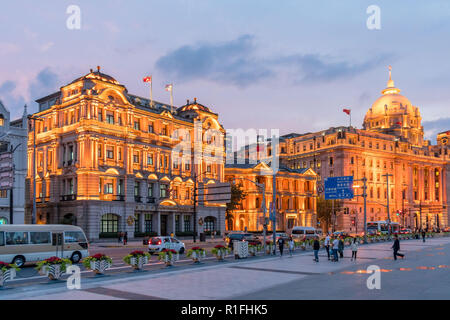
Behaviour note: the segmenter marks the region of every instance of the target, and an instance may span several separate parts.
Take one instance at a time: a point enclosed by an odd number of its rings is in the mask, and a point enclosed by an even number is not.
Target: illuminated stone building
[[[280,166],[276,176],[276,197],[277,219],[277,230],[282,230],[289,231],[294,226],[316,226],[316,184],[317,176],[313,170],[309,168],[301,169],[291,169],[286,167]],[[225,178],[228,182],[241,184],[247,195],[240,205],[239,209],[233,211],[231,220],[227,220],[227,230],[236,230],[261,231],[263,228],[263,190],[252,182],[260,184],[264,183],[265,187],[265,206],[267,209],[266,217],[269,217],[269,209],[272,202],[272,194],[273,178],[271,174],[271,169],[263,162],[256,164],[249,164],[247,160],[247,163],[241,164],[237,163],[233,164],[226,164],[225,171]],[[269,223],[268,229],[271,230],[273,224]]]
[[[335,127],[312,133],[287,135],[280,139],[281,162],[291,168],[299,169],[312,168],[318,173],[323,184],[323,178],[334,176],[352,176],[356,179],[367,178],[367,221],[387,220],[387,197],[389,196],[390,219],[405,226],[429,228],[449,226],[449,200],[448,187],[450,174],[449,155],[449,132],[438,134],[437,145],[433,145],[423,138],[424,134],[419,109],[400,93],[400,89],[396,88],[389,72],[389,81],[380,98],[376,100],[366,114],[362,129],[351,127]],[[359,196],[342,202],[342,208],[349,208],[349,214],[337,213],[337,229],[361,232],[363,228],[363,198]],[[362,182],[355,182],[355,194],[362,194]],[[391,174],[388,189],[385,174]]]
[[[98,69],[64,86],[57,92],[38,100],[39,112],[33,115],[41,120],[35,121],[36,139],[36,177],[37,223],[71,223],[82,227],[90,239],[96,239],[100,236],[112,236],[125,230],[132,239],[133,234],[152,233],[167,235],[173,232],[188,234],[194,230],[194,224],[201,219],[204,223],[201,228],[197,223],[197,231],[224,231],[225,204],[199,203],[196,210],[197,221],[194,221],[193,203],[194,177],[198,177],[197,182],[224,182],[223,140],[212,135],[218,147],[208,156],[202,152],[210,148],[212,138],[204,139],[206,130],[224,132],[217,115],[208,108],[194,101],[174,110],[168,105],[130,94],[125,87],[112,77],[102,73]],[[30,125],[28,147],[27,221],[31,222],[32,204],[32,187],[33,129]],[[181,143],[187,144],[190,152],[184,154],[179,163],[173,159],[173,152]],[[201,151],[194,152],[194,146]]]

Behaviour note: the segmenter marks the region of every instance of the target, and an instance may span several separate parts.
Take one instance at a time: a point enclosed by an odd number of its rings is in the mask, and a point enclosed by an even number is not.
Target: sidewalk
[[[295,281],[313,277],[330,277],[340,273],[343,269],[358,268],[364,273],[366,265],[381,263],[386,260],[392,260],[391,242],[361,246],[358,255],[358,262],[350,261],[350,251],[345,249],[345,258],[337,262],[331,262],[327,260],[325,251],[321,250],[319,263],[314,262],[312,252],[302,252],[290,257],[286,255],[282,258],[278,256],[259,259],[250,258],[236,261],[230,260],[226,262],[186,269],[179,269],[175,268],[156,273],[151,272],[143,273],[134,277],[115,278],[111,277],[95,281],[82,281],[82,290],[68,290],[64,287],[48,291],[49,286],[41,286],[42,290],[35,292],[15,294],[11,291],[9,295],[9,299],[42,299],[46,300],[59,299],[75,300],[80,299],[189,299],[200,300],[217,299],[231,299],[238,296],[247,295],[276,286],[287,284]],[[407,259],[413,259],[413,253],[425,250],[437,250],[439,246],[448,246],[450,242],[449,238],[428,239],[426,243],[419,241],[402,241],[402,252],[407,253]]]

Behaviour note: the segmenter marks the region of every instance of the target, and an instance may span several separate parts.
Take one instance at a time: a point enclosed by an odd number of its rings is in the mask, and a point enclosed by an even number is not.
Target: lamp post
[[[364,210],[364,244],[367,244],[367,200],[366,202],[367,196],[367,187],[366,182],[367,184],[367,178],[365,177],[361,178],[363,179],[353,180],[356,181],[362,181],[363,183],[363,192],[362,194],[364,205],[363,204]]]
[[[389,184],[389,177],[393,176],[394,175],[390,174],[387,173],[381,176],[386,177],[387,189],[386,194],[387,202],[387,206],[388,224],[388,237],[390,240],[391,234],[391,223],[390,214],[389,199],[390,195]]]
[[[33,205],[32,211],[31,224],[36,224],[36,121],[44,121],[38,117],[34,116],[28,116],[29,120],[33,120],[33,158],[32,162],[33,168],[32,172],[33,184],[32,201],[33,201],[32,205]]]

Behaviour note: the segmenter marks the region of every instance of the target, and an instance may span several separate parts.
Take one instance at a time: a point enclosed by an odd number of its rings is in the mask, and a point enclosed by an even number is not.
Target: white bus
[[[367,223],[367,231],[369,235],[374,234],[388,234],[389,232],[388,226],[389,226],[388,222],[386,221],[370,221],[368,222]],[[391,230],[391,234],[397,233],[400,229],[400,225],[396,222],[390,222]]]
[[[317,237],[322,237],[322,231],[321,229],[317,229],[313,227],[301,226],[294,226],[291,231],[291,234],[293,238],[304,239],[311,239]]]
[[[15,263],[18,267],[22,267],[25,263],[40,261],[54,256],[71,259],[72,263],[77,263],[83,258],[88,256],[88,242],[82,228],[71,225],[16,225],[0,225],[0,261],[8,263]]]

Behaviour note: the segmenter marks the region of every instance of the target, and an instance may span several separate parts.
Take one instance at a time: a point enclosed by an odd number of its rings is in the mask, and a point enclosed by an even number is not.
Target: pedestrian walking
[[[344,256],[344,241],[342,236],[341,236],[338,243],[338,249],[340,257],[341,258],[345,257]]]
[[[339,241],[337,237],[333,237],[332,246],[333,260],[331,261],[337,262],[339,261],[338,254]]]
[[[122,234],[120,231],[118,234],[118,243],[121,243],[122,241]]]
[[[356,261],[357,255],[357,253],[359,245],[357,241],[357,240],[356,236],[353,240],[352,245],[351,243],[352,255],[351,261]]]
[[[314,261],[317,262],[319,262],[319,258],[318,255],[320,248],[320,243],[318,237],[315,237],[313,244],[314,257]]]
[[[404,254],[399,253],[400,247],[400,242],[397,235],[395,235],[395,238],[394,243],[392,247],[393,250],[394,260],[397,260],[397,256],[399,256],[403,259],[404,258]]]
[[[294,241],[292,235],[289,239],[288,244],[289,248],[289,252],[291,258],[294,250]]]
[[[123,244],[126,245],[128,240],[127,232],[125,232],[123,238]]]
[[[330,259],[330,236],[327,232],[327,235],[324,241],[324,246],[327,253],[328,259],[329,261]]]
[[[278,242],[280,254],[280,257],[282,257],[284,248],[285,240],[281,237],[279,237]]]
[[[423,241],[425,244],[425,241],[426,233],[423,229],[421,233]]]

